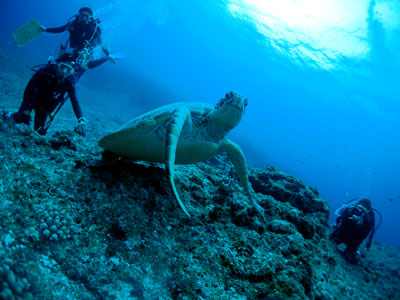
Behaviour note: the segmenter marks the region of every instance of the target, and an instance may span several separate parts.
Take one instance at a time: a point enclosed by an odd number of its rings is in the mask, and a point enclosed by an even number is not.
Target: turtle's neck
[[[216,141],[222,141],[226,136],[232,128],[228,128],[224,122],[219,119],[221,118],[216,118],[215,114],[211,113],[208,118],[207,121],[207,131],[210,137],[211,137]]]

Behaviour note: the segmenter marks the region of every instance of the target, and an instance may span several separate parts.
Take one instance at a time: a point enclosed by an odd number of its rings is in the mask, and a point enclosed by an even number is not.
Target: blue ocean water
[[[107,64],[85,75],[85,82],[98,82],[99,90],[103,81],[118,80],[121,85],[141,93],[148,101],[136,104],[147,109],[171,102],[182,101],[198,101],[214,103],[228,91],[233,90],[249,98],[248,110],[240,125],[231,134],[231,138],[243,147],[249,165],[257,167],[274,166],[318,189],[322,197],[330,202],[332,213],[344,203],[356,197],[369,197],[383,216],[383,223],[376,235],[376,239],[400,247],[399,225],[400,199],[400,117],[398,73],[400,62],[398,51],[400,44],[400,3],[396,0],[300,0],[265,1],[261,0],[179,1],[166,0],[130,1],[71,1],[67,2],[49,1],[16,0],[12,2],[1,1],[0,40],[12,43],[12,30],[34,17],[47,27],[61,26],[84,5],[92,7],[96,16],[100,18],[104,42],[111,51],[127,53],[129,57],[115,65]],[[41,63],[45,63],[49,55],[55,55],[60,35],[43,34],[40,38],[22,48],[14,49]],[[134,85],[139,81],[147,84]]]

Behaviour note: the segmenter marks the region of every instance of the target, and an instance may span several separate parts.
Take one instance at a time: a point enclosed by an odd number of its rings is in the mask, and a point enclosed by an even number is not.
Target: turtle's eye
[[[232,98],[234,95],[233,91],[229,91],[231,92],[226,93],[225,98],[228,99]]]
[[[244,105],[246,108],[248,104],[248,100],[246,97],[244,101]]]

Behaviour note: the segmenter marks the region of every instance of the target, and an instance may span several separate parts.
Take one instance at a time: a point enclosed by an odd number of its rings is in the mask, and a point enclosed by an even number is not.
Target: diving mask
[[[88,12],[81,12],[79,15],[79,20],[84,22],[84,23],[88,24],[92,17]]]
[[[58,62],[58,68],[60,73],[65,77],[67,77],[73,75],[75,71],[74,67],[70,64],[64,62],[60,62],[59,64]]]

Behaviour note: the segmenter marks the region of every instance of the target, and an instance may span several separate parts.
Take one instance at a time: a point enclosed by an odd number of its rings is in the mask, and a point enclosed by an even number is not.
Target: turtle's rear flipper
[[[107,166],[115,162],[120,160],[120,156],[108,150],[104,150],[102,154],[102,159],[98,160],[91,160],[88,162],[89,166],[94,167],[98,167]]]

